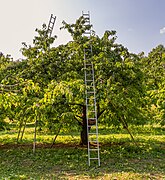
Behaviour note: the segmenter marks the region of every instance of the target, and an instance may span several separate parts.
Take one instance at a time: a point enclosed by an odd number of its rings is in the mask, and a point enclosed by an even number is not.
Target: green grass
[[[116,130],[113,128],[106,128],[101,127],[99,131],[100,132],[99,139],[101,145],[100,149],[101,165],[99,168],[93,161],[91,167],[88,167],[87,160],[87,148],[78,146],[79,140],[79,133],[73,132],[74,136],[68,135],[63,133],[58,136],[56,143],[52,149],[50,146],[54,135],[47,135],[44,132],[38,133],[36,153],[34,155],[32,150],[33,132],[33,128],[28,126],[22,143],[18,145],[15,142],[17,135],[15,130],[12,130],[4,132],[0,132],[0,180],[6,180],[11,179],[15,180],[20,179],[72,179],[100,179],[125,180],[129,179],[142,180],[161,180],[165,179],[165,128],[145,126],[146,127],[131,127],[131,129],[137,142],[140,147],[136,147],[125,130]]]

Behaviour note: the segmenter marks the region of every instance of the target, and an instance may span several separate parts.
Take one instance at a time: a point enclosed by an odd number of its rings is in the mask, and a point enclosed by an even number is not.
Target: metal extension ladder
[[[52,16],[54,15],[52,13],[51,15],[48,26],[47,33],[50,38],[54,27],[54,25],[56,20],[56,16]]]
[[[99,151],[98,132],[97,114],[96,99],[95,81],[94,78],[94,68],[92,60],[93,56],[92,50],[92,46],[90,42],[91,32],[91,30],[86,30],[83,35],[89,39],[89,44],[84,49],[84,67],[85,81],[86,91],[85,89],[86,99],[86,110],[87,128],[88,148],[88,161],[89,167],[91,164],[91,160],[93,160],[97,161],[99,167],[100,165],[100,155]],[[82,16],[84,17],[85,22],[84,26],[90,26],[90,14],[89,12],[87,13],[82,12]]]

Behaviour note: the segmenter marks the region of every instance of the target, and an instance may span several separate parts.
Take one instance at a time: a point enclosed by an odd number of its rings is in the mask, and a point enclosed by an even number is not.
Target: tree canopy
[[[97,104],[98,122],[108,126],[112,125],[128,129],[130,124],[138,125],[142,125],[150,123],[159,123],[164,125],[164,118],[165,98],[164,97],[165,85],[164,81],[165,49],[161,44],[154,49],[146,57],[143,53],[139,54],[130,53],[128,49],[120,44],[116,43],[116,31],[106,31],[101,38],[93,31],[92,35],[89,39],[83,36],[84,28],[91,29],[93,26],[85,27],[83,17],[79,17],[74,24],[69,24],[64,21],[62,29],[67,30],[72,37],[72,41],[56,47],[51,47],[56,37],[49,37],[47,33],[47,28],[45,24],[41,29],[36,29],[38,35],[34,37],[33,45],[27,45],[24,42],[21,51],[25,59],[18,61],[14,61],[8,56],[0,55],[0,128],[5,128],[4,120],[8,117],[11,120],[15,120],[20,127],[23,123],[32,122],[37,119],[39,128],[45,127],[54,133],[58,131],[59,127],[69,131],[73,129],[77,129],[81,131],[81,143],[85,144],[83,129],[86,128],[86,118],[85,114],[86,110],[85,100],[84,67],[84,48],[91,44],[93,52],[93,61],[95,73],[96,98]]]

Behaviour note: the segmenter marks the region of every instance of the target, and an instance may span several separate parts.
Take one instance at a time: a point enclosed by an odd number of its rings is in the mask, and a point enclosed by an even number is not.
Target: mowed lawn
[[[137,126],[139,127],[131,127],[130,129],[138,145],[138,148],[125,130],[117,130],[114,128],[110,128],[100,127],[99,132],[101,166],[97,167],[97,162],[93,161],[90,167],[88,165],[87,148],[79,146],[79,133],[75,132],[68,134],[61,132],[56,141],[54,146],[51,149],[51,143],[54,137],[55,136],[42,132],[38,132],[37,141],[36,152],[33,154],[33,128],[31,127],[26,128],[22,143],[16,144],[17,132],[15,129],[0,132],[0,180],[17,179],[72,179],[101,179],[123,180],[132,179],[139,180],[137,179],[146,180],[165,180],[165,127]]]

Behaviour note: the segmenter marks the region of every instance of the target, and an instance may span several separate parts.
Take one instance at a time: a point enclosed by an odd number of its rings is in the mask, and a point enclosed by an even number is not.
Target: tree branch
[[[120,116],[118,114],[116,110],[117,109],[114,104],[111,104],[113,103],[109,101],[109,105],[110,103],[114,111],[116,111],[116,114],[118,118],[119,122],[121,122],[121,123],[123,126],[127,131],[131,137],[131,138],[137,147],[139,147],[134,138],[128,127],[126,120]]]
[[[106,109],[103,109],[101,112],[100,109],[99,102],[97,105],[97,116],[98,118],[103,114]]]
[[[82,123],[83,122],[80,122],[76,117],[78,115],[74,116],[75,119],[81,127]],[[80,117],[79,115],[78,117]]]
[[[21,92],[21,90],[12,90],[4,89],[4,91],[1,90],[0,93],[9,92],[13,92],[18,93],[16,92]]]
[[[19,84],[7,85],[0,84],[0,87],[14,87],[19,85]]]
[[[77,105],[83,107],[84,105],[83,104],[75,103],[67,103],[70,105]]]

